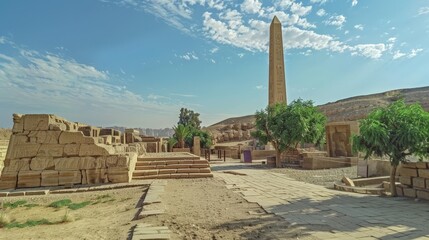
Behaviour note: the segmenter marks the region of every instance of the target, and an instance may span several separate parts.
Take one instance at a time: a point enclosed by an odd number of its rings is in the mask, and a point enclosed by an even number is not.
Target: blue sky
[[[357,95],[368,94],[401,88],[429,86],[429,2],[422,0],[409,1],[403,0],[310,0],[306,1],[288,0],[263,1],[259,0],[170,0],[84,0],[64,1],[50,0],[30,1],[2,0],[0,4],[0,127],[12,127],[12,113],[54,113],[70,120],[101,126],[119,125],[133,127],[163,128],[176,125],[180,107],[186,107],[201,113],[201,119],[206,126],[229,117],[252,114],[267,105],[269,23],[275,14],[283,24],[287,93],[289,102],[300,97],[321,104]]]

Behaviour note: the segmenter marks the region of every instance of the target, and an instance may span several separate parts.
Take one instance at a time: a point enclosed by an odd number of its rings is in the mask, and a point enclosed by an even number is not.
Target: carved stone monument
[[[282,30],[281,23],[275,15],[270,26],[269,64],[269,106],[278,103],[286,103],[287,105],[286,90],[285,76],[284,59],[283,46],[282,37]]]
[[[350,139],[353,134],[359,134],[359,126],[358,122],[350,121],[345,122],[334,122],[326,124],[326,139],[328,154],[329,157],[352,157],[356,155],[352,151],[351,141]]]

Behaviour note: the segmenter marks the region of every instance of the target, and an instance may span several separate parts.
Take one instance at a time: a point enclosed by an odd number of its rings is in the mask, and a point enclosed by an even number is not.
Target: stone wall
[[[411,162],[409,163],[401,164],[399,180],[401,184],[397,186],[397,192],[399,196],[404,196],[413,198],[417,198],[429,200],[429,166],[427,162]]]
[[[9,140],[0,140],[0,175],[1,177],[1,172],[4,166],[4,160],[6,156],[7,148],[8,148]]]
[[[83,124],[71,122],[57,116],[46,114],[32,114],[22,115],[14,114],[13,134],[10,139],[0,180],[0,189],[8,189],[30,187],[52,186],[76,184],[86,184],[127,182],[131,181],[132,176],[141,146],[137,144],[131,145],[118,144],[113,141],[117,136],[106,137],[107,135],[99,136],[100,130]],[[78,129],[93,130],[84,134],[84,133]]]
[[[310,170],[323,169],[338,168],[354,166],[357,164],[357,158],[349,157],[335,157],[337,158],[329,157],[325,157],[317,156],[319,157],[309,158],[304,158],[303,161],[302,168]]]

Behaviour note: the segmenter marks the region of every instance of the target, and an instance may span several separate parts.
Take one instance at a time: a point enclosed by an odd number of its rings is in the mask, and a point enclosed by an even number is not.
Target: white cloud
[[[231,1],[213,0],[178,0],[174,1],[168,0],[150,1],[122,0],[123,5],[125,1],[129,1],[128,6],[136,6],[147,7],[151,13],[164,19],[170,16],[181,24],[172,25],[181,30],[180,25],[195,34],[201,34],[216,43],[233,46],[250,51],[268,51],[269,26],[272,18],[276,15],[282,23],[284,47],[288,49],[300,49],[307,48],[311,50],[326,50],[332,52],[339,52],[350,51],[357,55],[373,58],[378,54],[369,54],[366,50],[374,43],[368,43],[368,47],[360,47],[346,44],[333,35],[316,33],[317,25],[309,22],[305,16],[311,12],[312,6],[293,0],[275,0],[271,6],[264,6],[261,0],[244,0],[239,4],[235,4]],[[325,25],[335,26],[340,30],[346,22],[346,17],[342,15],[333,15],[324,21]],[[195,54],[187,53],[179,57],[187,61],[199,59]],[[206,11],[200,16],[194,16],[197,6],[204,6]],[[320,9],[315,13],[319,16],[327,16],[325,9]],[[328,0],[310,0],[314,4],[325,4]],[[212,54],[218,51],[218,47],[209,50]],[[196,17],[201,17],[201,25],[196,21]],[[357,24],[356,29],[363,29],[363,25]],[[349,30],[343,33],[348,34]]]
[[[359,55],[374,59],[377,59],[381,57],[382,55],[387,49],[385,44],[379,43],[381,44],[359,44],[350,48],[351,52],[352,50],[352,55]]]
[[[171,93],[170,95],[181,97],[186,98],[195,98],[196,96],[197,95],[189,94],[175,93]]]
[[[341,28],[344,24],[346,22],[346,18],[342,15],[338,15],[336,16],[332,16],[327,20],[323,22],[327,25],[338,26],[336,27]]]
[[[325,4],[328,0],[310,0],[311,3],[317,3],[321,5]]]
[[[358,0],[352,0],[352,7],[356,6],[358,4]]]
[[[364,28],[365,27],[361,24],[356,24],[358,25],[354,25],[354,28],[362,31]]]
[[[347,30],[343,33],[346,35],[349,34],[349,30]]]
[[[402,57],[406,56],[406,54],[401,52],[398,50],[394,52],[393,59],[394,60],[398,59]]]
[[[411,49],[411,50],[408,54],[400,51],[400,50],[395,51],[393,55],[393,60],[395,60],[403,57],[412,58],[416,57],[418,54],[419,53],[423,51],[424,50],[420,48],[418,49]]]
[[[211,62],[215,64],[217,62],[213,59],[210,59]]]
[[[412,58],[416,56],[417,56],[418,53],[423,51],[424,50],[420,48],[418,49],[412,49],[410,55],[409,53],[407,57],[409,58]]]
[[[244,0],[242,4],[240,6],[242,11],[247,12],[245,13],[258,14],[262,14],[263,12],[262,8],[262,3],[258,0]]]
[[[396,37],[392,37],[388,39],[387,42],[391,43],[395,43],[397,38]]]
[[[296,2],[292,3],[291,8],[290,6],[290,11],[294,14],[298,15],[299,16],[304,16],[306,15],[311,11],[312,7],[313,6],[302,6],[302,3],[294,3]]]
[[[429,7],[421,7],[420,9],[419,7],[418,14],[419,15],[429,14]]]
[[[257,85],[256,88],[257,90],[261,90],[264,89],[263,85]]]
[[[209,51],[213,54],[217,52],[218,52],[219,48],[217,47],[215,47],[213,48]]]
[[[192,60],[197,60],[200,58],[196,56],[195,53],[191,52],[187,52],[186,54],[182,55],[179,56],[179,58],[189,61]]]
[[[323,9],[319,9],[316,14],[319,16],[325,16],[326,15],[326,11]]]
[[[178,103],[163,103],[155,100],[154,96],[145,97],[129,90],[124,86],[122,81],[115,79],[115,75],[98,69],[88,64],[80,63],[75,60],[51,53],[40,53],[36,51],[28,50],[14,44],[4,46],[8,54],[0,53],[0,100],[0,104],[6,104],[17,111],[32,109],[32,111],[53,113],[64,116],[74,116],[72,120],[87,119],[93,116],[93,121],[114,121],[123,122],[123,116],[130,116],[129,124],[135,116],[141,117],[140,112],[155,114],[165,114],[178,109]]]
[[[243,53],[239,53],[236,55],[240,58],[243,58],[245,54]]]

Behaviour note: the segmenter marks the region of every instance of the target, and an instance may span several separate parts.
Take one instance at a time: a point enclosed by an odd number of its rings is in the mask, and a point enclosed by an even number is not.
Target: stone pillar
[[[269,55],[269,105],[273,105],[277,103],[287,103],[286,92],[285,74],[284,61],[284,57],[282,37],[282,29],[281,24],[277,17],[275,16],[272,21],[270,27],[270,32]]]
[[[200,156],[201,152],[200,147],[200,137],[196,136],[195,136],[193,140],[193,154],[199,156]]]

